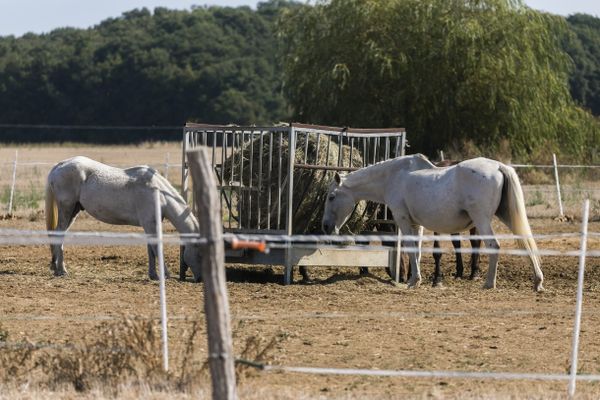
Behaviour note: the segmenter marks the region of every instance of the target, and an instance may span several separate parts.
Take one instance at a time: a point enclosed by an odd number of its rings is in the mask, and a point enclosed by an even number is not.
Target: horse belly
[[[107,191],[101,193],[82,191],[80,199],[81,204],[85,210],[93,217],[103,222],[110,224],[140,226],[137,213],[137,205],[128,198],[123,198],[122,193]]]
[[[459,196],[457,196],[452,187],[436,187],[432,186],[421,187],[421,191],[415,191],[407,196],[409,200],[408,205],[411,219],[417,224],[435,232],[448,234],[463,231],[469,229],[472,225],[472,221],[469,215],[465,210]]]
[[[416,223],[432,231],[440,233],[448,234],[460,232],[470,229],[474,223],[466,212],[462,210],[453,210],[443,213],[434,212],[426,215],[418,215],[413,218]]]

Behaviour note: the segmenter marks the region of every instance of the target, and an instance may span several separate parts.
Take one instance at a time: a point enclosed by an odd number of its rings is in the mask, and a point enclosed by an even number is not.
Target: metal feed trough
[[[362,167],[405,154],[406,133],[404,128],[384,129],[358,129],[296,124],[264,127],[248,126],[224,126],[187,123],[183,132],[182,194],[189,202],[187,151],[200,146],[208,146],[213,168],[218,179],[224,232],[254,234],[294,234],[293,206],[294,182],[294,174],[304,170],[333,171],[351,171],[356,169],[358,160]],[[398,247],[372,249],[327,245],[310,245],[294,244],[286,248],[274,248],[267,254],[246,250],[227,250],[226,261],[231,263],[271,265],[285,265],[285,284],[291,283],[293,266],[344,266],[389,267],[396,271],[399,262]],[[326,163],[319,159],[319,151],[324,152]],[[387,208],[378,222],[389,217]],[[314,153],[316,142],[316,154],[309,153],[309,139]],[[345,161],[343,151],[349,155]],[[354,154],[360,154],[360,159]]]

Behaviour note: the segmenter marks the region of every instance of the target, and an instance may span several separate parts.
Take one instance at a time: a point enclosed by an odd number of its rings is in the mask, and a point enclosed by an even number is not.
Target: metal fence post
[[[165,286],[165,275],[164,266],[163,245],[162,218],[160,196],[159,190],[154,189],[154,194],[156,233],[157,242],[156,249],[156,258],[158,259],[159,277],[160,308],[161,310],[162,343],[163,351],[163,367],[164,371],[168,371],[169,367],[168,358],[168,346],[167,323],[166,297]]]
[[[15,150],[15,156],[13,164],[12,179],[10,193],[8,208],[8,215],[12,215],[13,203],[16,181],[16,174],[18,159],[18,150]]]
[[[293,211],[294,177],[295,154],[296,144],[295,130],[292,124],[290,124],[289,131],[289,136],[288,151],[289,155],[288,166],[288,184],[286,220],[286,235],[291,236],[293,232]],[[285,263],[284,284],[288,285],[288,284],[292,283],[292,273],[293,267],[292,262],[292,250],[291,243],[287,242],[285,253],[286,258]],[[341,143],[340,145],[340,152],[341,150]]]
[[[164,176],[168,181],[169,179],[169,174],[170,158],[170,154],[171,153],[167,152],[165,158],[165,168]]]
[[[579,257],[578,280],[576,303],[575,319],[573,335],[570,374],[568,393],[571,398],[574,396],[576,387],[579,338],[581,322],[583,288],[583,286],[585,267],[585,262],[587,247],[589,208],[589,198],[584,203],[582,223],[582,228],[581,245]]]
[[[557,163],[556,154],[553,153],[553,163],[555,179],[556,186],[557,192],[557,196],[559,208],[560,217],[563,217],[564,215],[562,202],[561,195],[559,179],[558,168]]]
[[[187,157],[193,182],[194,200],[197,205],[200,235],[208,240],[202,259],[202,276],[204,284],[204,308],[207,322],[209,363],[212,385],[212,398],[216,400],[224,400],[237,399],[229,308],[224,262],[225,258],[221,217],[221,208],[217,186],[217,182],[212,168],[208,149],[204,146],[187,152]]]

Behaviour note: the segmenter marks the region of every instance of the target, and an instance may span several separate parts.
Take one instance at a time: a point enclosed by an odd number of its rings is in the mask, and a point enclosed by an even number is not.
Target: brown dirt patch
[[[228,266],[228,286],[237,352],[249,336],[269,338],[282,334],[285,339],[270,354],[271,363],[279,365],[347,368],[562,373],[568,372],[574,311],[578,260],[572,256],[543,257],[546,293],[536,294],[531,290],[531,271],[526,258],[501,255],[497,290],[482,290],[482,281],[454,280],[452,255],[444,255],[445,286],[439,289],[425,283],[415,291],[393,285],[383,271],[374,270],[371,275],[359,276],[356,269],[313,269],[314,283],[283,286],[281,268]],[[158,283],[148,281],[146,248],[139,247],[67,247],[65,251],[69,277],[54,278],[48,269],[49,253],[47,246],[5,246],[0,249],[0,323],[13,342],[28,338],[35,342],[69,343],[95,334],[100,320],[124,315],[158,318]],[[565,397],[567,383],[440,379],[379,378],[355,376],[329,376],[252,372],[240,382],[245,398],[396,398]],[[597,334],[600,327],[600,272],[598,259],[590,258],[587,263],[579,368],[580,373],[600,374],[600,339]],[[189,323],[182,318],[203,318],[203,285],[171,279],[167,283],[171,347],[178,347],[178,338]],[[531,222],[535,233],[578,232],[579,224],[534,218]],[[573,250],[578,248],[578,239],[555,238],[537,243],[541,249]],[[118,230],[83,215],[74,225],[75,230]],[[43,221],[0,220],[0,228],[43,229]],[[583,398],[595,398],[600,391],[600,384],[579,382],[577,387]],[[172,275],[176,277],[178,269],[178,247],[168,247],[165,252]],[[428,280],[433,270],[432,256],[424,254],[424,279]],[[201,335],[198,344],[205,353],[205,336]],[[598,239],[589,242],[589,249],[598,249]],[[589,231],[600,231],[600,223],[592,223]],[[487,260],[484,256],[482,267],[485,273]],[[512,243],[503,243],[502,247],[514,247]]]

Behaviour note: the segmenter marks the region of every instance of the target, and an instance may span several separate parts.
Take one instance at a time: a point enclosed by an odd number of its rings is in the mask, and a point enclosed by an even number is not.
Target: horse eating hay
[[[528,236],[518,241],[527,250],[533,266],[535,291],[543,291],[543,277],[536,245],[527,219],[521,186],[517,175],[513,168],[494,160],[483,158],[467,160],[449,168],[438,168],[421,154],[396,158],[366,167],[342,177],[337,173],[329,189],[322,223],[325,233],[337,232],[344,222],[358,200],[369,200],[387,204],[400,231],[405,234],[415,236],[419,225],[436,232],[449,234],[466,230],[474,226],[481,235],[494,235],[490,220],[496,215],[514,234]],[[498,253],[489,254],[489,265],[485,288],[496,288]],[[420,284],[421,276],[415,253],[411,252],[409,256],[411,271],[409,287],[416,287]],[[487,248],[499,249],[499,242],[493,237],[484,240]],[[408,247],[416,247],[415,240],[407,240]]]
[[[46,225],[48,230],[67,231],[80,211],[84,210],[97,219],[108,224],[141,226],[146,234],[156,235],[154,190],[158,190],[161,207],[161,215],[169,220],[180,233],[198,233],[198,222],[184,200],[168,181],[149,166],[139,166],[123,169],[112,167],[82,156],[78,156],[60,162],[53,167],[48,175],[46,187]],[[184,251],[184,260],[191,268],[196,281],[201,279],[200,247],[196,245],[186,245]],[[62,244],[51,245],[52,260],[51,267],[57,277],[67,273],[64,265]],[[149,278],[153,280],[159,279],[156,272],[156,246],[148,245],[149,262],[148,267]],[[165,265],[165,276],[169,275]]]

